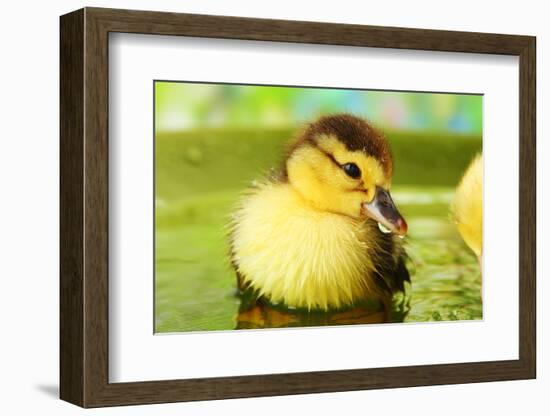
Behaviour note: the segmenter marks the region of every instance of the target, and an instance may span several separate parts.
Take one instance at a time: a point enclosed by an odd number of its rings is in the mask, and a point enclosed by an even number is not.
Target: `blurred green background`
[[[473,95],[332,89],[155,82],[156,248],[155,313],[156,332],[179,332],[197,330],[221,330],[234,328],[240,300],[234,296],[235,275],[228,263],[225,223],[240,194],[254,179],[259,178],[271,168],[279,166],[285,143],[304,124],[323,114],[338,112],[348,112],[367,118],[386,133],[393,151],[395,168],[392,195],[409,224],[410,233],[406,239],[413,284],[409,291],[410,310],[404,320],[409,322],[448,320],[480,319],[482,314],[480,293],[481,281],[477,260],[461,240],[449,218],[449,204],[461,174],[475,154],[482,150],[482,95]]]

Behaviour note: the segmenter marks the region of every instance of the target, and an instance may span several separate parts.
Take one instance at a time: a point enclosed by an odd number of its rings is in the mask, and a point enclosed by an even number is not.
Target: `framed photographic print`
[[[89,8],[61,16],[61,398],[84,407],[92,407],[535,378],[536,373],[535,292],[535,103],[535,37],[444,31]]]

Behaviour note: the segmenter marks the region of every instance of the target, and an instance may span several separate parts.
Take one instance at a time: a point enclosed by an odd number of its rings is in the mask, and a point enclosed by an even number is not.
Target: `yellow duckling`
[[[481,155],[477,155],[471,162],[460,182],[457,188],[452,208],[455,221],[459,232],[465,242],[478,258],[480,265],[482,260],[483,206],[482,198],[483,196],[483,167]]]
[[[389,300],[394,292],[404,289],[404,281],[410,280],[405,264],[401,238],[407,233],[407,224],[398,211],[389,193],[392,176],[392,157],[385,137],[364,120],[351,115],[341,114],[322,117],[307,127],[291,145],[279,175],[265,180],[252,188],[242,200],[233,215],[230,234],[231,260],[237,274],[239,288],[243,291],[250,288],[263,298],[274,304],[281,303],[290,307],[324,310],[351,306],[368,299]]]

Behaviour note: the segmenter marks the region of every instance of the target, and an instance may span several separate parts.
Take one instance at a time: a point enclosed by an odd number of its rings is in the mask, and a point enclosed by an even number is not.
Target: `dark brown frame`
[[[60,398],[83,407],[89,407],[344,391],[369,389],[526,379],[536,378],[536,274],[536,150],[535,146],[536,74],[536,38],[524,36],[444,31],[231,17],[91,8],[85,8],[60,17],[60,56],[61,74],[60,107],[61,150],[60,333]],[[118,32],[269,41],[512,55],[519,56],[520,74],[519,131],[520,181],[519,326],[519,359],[515,360],[281,374],[126,383],[109,383],[108,376],[108,75],[108,36],[109,32]]]

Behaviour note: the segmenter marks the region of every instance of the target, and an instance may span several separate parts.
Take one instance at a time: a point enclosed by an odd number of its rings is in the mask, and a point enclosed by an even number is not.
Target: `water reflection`
[[[262,298],[257,299],[250,292],[240,295],[241,301],[236,318],[236,329],[251,329],[320,326],[366,324],[397,322],[403,322],[408,312],[408,308],[404,301],[396,305],[386,304],[382,301],[374,300],[364,302],[351,308],[325,311],[289,308],[282,305],[274,305]]]

